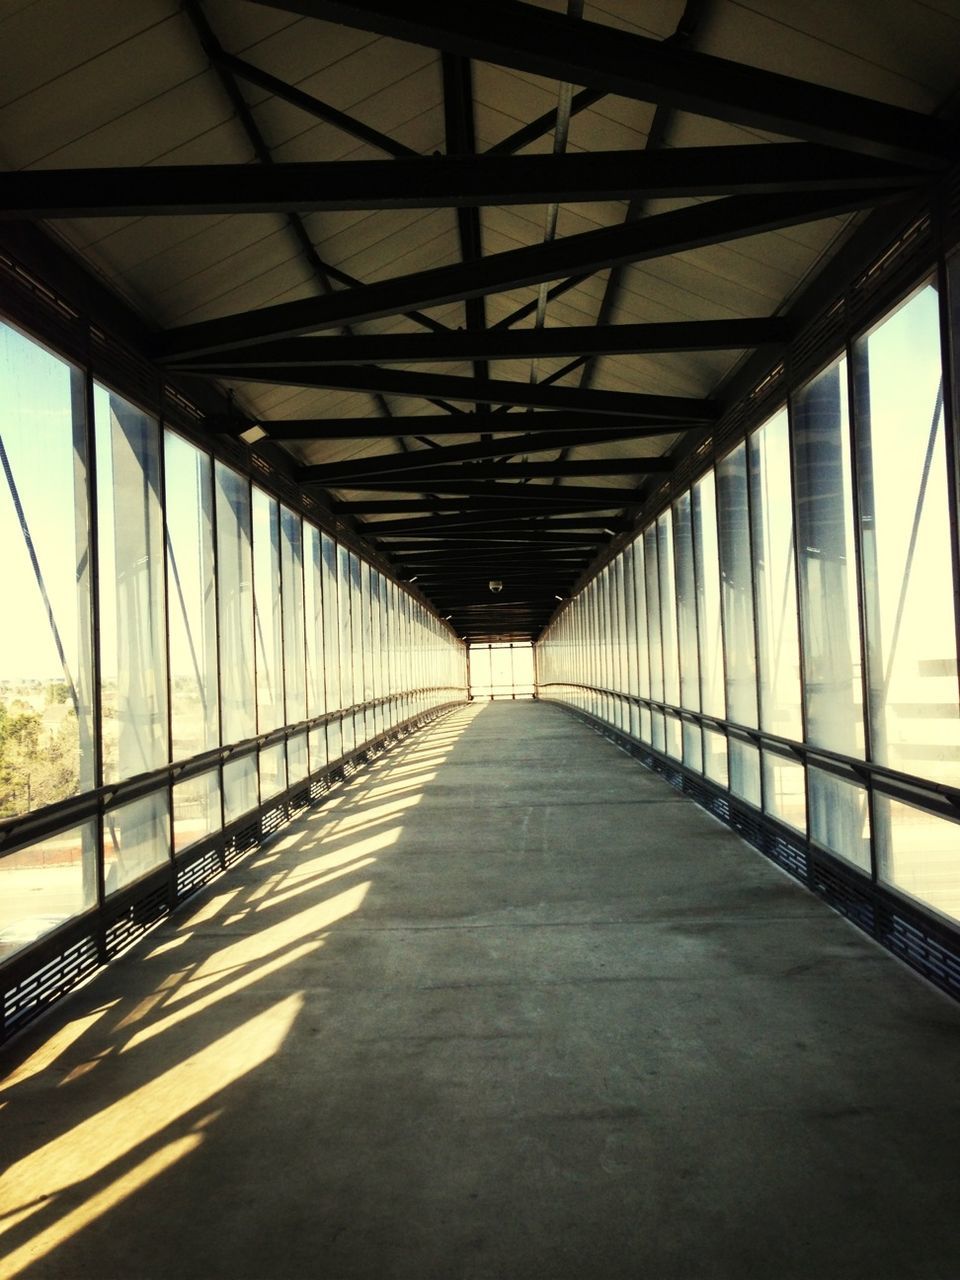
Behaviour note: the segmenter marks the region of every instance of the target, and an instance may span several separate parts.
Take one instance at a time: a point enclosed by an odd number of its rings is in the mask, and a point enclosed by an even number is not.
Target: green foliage
[[[48,704],[53,705],[60,705],[68,702],[70,698],[70,691],[69,687],[65,681],[58,681],[48,684],[46,692],[46,696]]]
[[[78,784],[78,748],[75,716],[71,712],[58,727],[44,731],[43,716],[17,699],[10,708],[0,702],[0,817],[12,816],[50,804],[74,793]]]

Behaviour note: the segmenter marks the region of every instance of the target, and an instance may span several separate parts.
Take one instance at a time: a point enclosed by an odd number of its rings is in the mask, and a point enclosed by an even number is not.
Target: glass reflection
[[[156,769],[168,760],[167,683],[164,593],[163,522],[160,494],[160,431],[155,420],[99,384],[94,390],[97,478],[99,558],[99,601],[103,780],[113,781]]]
[[[0,817],[10,817],[51,804],[96,785],[93,730],[92,625],[84,380],[81,372],[6,325],[0,324],[0,542],[3,548],[3,587],[6,600],[16,602],[16,625],[2,627],[0,637]]]

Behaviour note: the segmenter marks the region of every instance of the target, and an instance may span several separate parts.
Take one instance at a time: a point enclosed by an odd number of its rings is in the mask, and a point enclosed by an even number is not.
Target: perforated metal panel
[[[96,939],[91,935],[72,942],[59,953],[3,992],[1,1035],[5,1038],[21,1028],[95,969],[100,962]]]

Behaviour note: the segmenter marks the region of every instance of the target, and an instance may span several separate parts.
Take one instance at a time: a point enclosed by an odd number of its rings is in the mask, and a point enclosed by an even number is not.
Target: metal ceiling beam
[[[397,429],[410,436],[443,436],[479,433],[507,433],[522,430],[527,434],[539,431],[608,432],[628,425],[637,438],[671,434],[677,430],[676,425],[662,426],[625,416],[614,423],[608,414],[561,411],[517,414],[473,412],[467,415],[398,415],[393,418],[390,432],[386,433],[380,420],[362,417],[343,418],[263,420],[257,424],[272,441],[296,440],[300,441],[319,440],[382,438]],[[240,434],[252,424],[211,420],[211,428],[230,434]]]
[[[516,153],[533,142],[555,130],[559,115],[558,108],[553,108],[528,124],[523,126],[487,150],[486,155],[507,155]],[[572,96],[569,112],[571,118],[592,106],[606,96],[603,92],[585,89]]]
[[[434,496],[422,498],[385,498],[381,500],[346,500],[335,503],[333,508],[336,513],[359,517],[406,512],[424,512],[439,513],[442,520],[446,515],[482,518],[505,516],[521,519],[524,515],[516,503],[508,504],[500,498],[464,497],[444,497]],[[584,511],[584,507],[575,501],[567,501],[562,495],[569,491],[564,487],[555,501],[536,505],[536,511],[529,513],[531,517],[544,518]],[[615,517],[595,517],[607,524]],[[587,503],[586,510],[594,510],[597,503]],[[367,527],[376,528],[377,522],[371,522]],[[526,491],[520,487],[520,495]]]
[[[323,472],[329,484],[337,484],[341,476],[354,480],[363,476],[380,476],[387,478],[392,475],[455,463],[507,457],[576,447],[582,445],[630,440],[634,438],[631,428],[605,433],[542,433],[514,436],[468,444],[416,450],[403,454],[394,453],[323,464],[311,469],[311,478],[318,482]]]
[[[596,511],[617,510],[616,504],[593,499],[566,499],[563,495],[576,492],[572,486],[562,486],[545,501],[525,501],[531,486],[519,485],[515,486],[503,486],[517,491],[513,498],[498,494],[489,496],[484,492],[473,494],[442,497],[436,494],[429,494],[412,499],[399,498],[391,494],[375,500],[346,500],[342,503],[334,503],[332,508],[339,513],[360,517],[372,514],[383,514],[412,511],[438,513],[454,513],[483,514],[489,511],[500,512],[511,512],[520,517],[533,516],[545,518],[564,513],[589,514]],[[615,517],[605,515],[601,517],[607,526]]]
[[[456,481],[460,469],[467,480],[523,480],[539,478],[643,475],[649,473],[669,473],[674,469],[673,461],[663,456],[624,458],[596,458],[570,461],[536,460],[516,462],[484,462],[461,467],[423,468],[413,473],[412,479],[419,487]],[[352,473],[346,469],[318,466],[302,467],[297,474],[298,483],[353,488],[391,485],[395,484],[401,489],[411,478],[402,473],[395,478],[375,477]]]
[[[414,370],[381,369],[375,366],[325,366],[311,369],[229,363],[205,370],[206,375],[245,381],[409,396],[569,410],[610,415],[607,430],[615,428],[617,416],[680,424],[713,422],[720,416],[721,406],[710,400],[638,393],[533,385],[507,380],[485,380]],[[454,419],[465,433],[471,420],[469,415]]]
[[[699,28],[715,0],[686,0],[680,20],[670,39],[673,47],[691,48]],[[606,327],[615,314],[627,268],[617,266],[607,274],[602,298],[596,317],[597,327]],[[671,107],[660,103],[656,109],[646,138],[646,150],[651,153],[659,152],[664,148],[671,125],[677,112]],[[584,352],[579,359],[581,370],[578,386],[585,389],[590,387],[597,370],[599,352]],[[637,195],[630,200],[623,221],[634,221],[648,213],[648,197]]]
[[[465,543],[445,545],[441,548],[421,540],[410,543],[390,543],[388,547],[407,563],[427,566],[435,561],[448,561],[452,563],[469,562],[488,556],[494,556],[499,563],[506,563],[522,557],[525,563],[551,564],[563,561],[582,562],[590,553],[589,547],[556,547],[548,543],[533,545],[528,543],[517,547],[507,547],[482,540],[471,546]]]
[[[532,506],[539,503],[556,504],[558,500],[566,501],[567,488],[581,508],[618,510],[624,507],[637,505],[638,497],[635,490],[584,486],[561,487],[499,483],[492,480],[454,477],[442,480],[422,480],[423,472],[387,483],[383,481],[369,481],[356,485],[358,489],[376,491],[389,487],[400,493],[453,494],[484,497],[495,497]]]
[[[239,77],[315,117],[395,158],[418,156],[417,152],[324,102],[249,62],[220,49],[216,55],[217,64]]]
[[[471,61],[452,54],[443,54],[441,61],[446,149],[447,157],[430,157],[428,167],[442,159],[460,169],[472,172],[479,159],[476,154]],[[457,206],[457,223],[461,262],[465,264],[479,261],[483,255],[480,215],[477,207]],[[464,315],[467,331],[481,334],[486,328],[485,298],[480,296],[464,299]],[[489,377],[489,367],[482,357],[474,362],[474,377],[483,380]]]
[[[525,525],[517,530],[474,530],[469,527],[444,529],[431,532],[417,530],[384,534],[377,539],[392,551],[439,550],[446,544],[462,544],[459,549],[466,549],[466,543],[481,549],[493,544],[543,542],[577,553],[586,547],[607,540],[603,532],[576,530],[551,530],[548,524],[542,527]]]
[[[485,551],[495,543],[520,549],[533,544],[547,544],[576,553],[596,547],[598,540],[579,537],[573,534],[552,534],[538,531],[536,535],[510,536],[502,539],[492,538],[465,531],[460,533],[450,533],[427,541],[422,538],[412,542],[386,540],[384,547],[392,553],[402,555],[407,551],[427,548],[442,549],[445,544],[452,547],[471,548]],[[408,538],[412,535],[399,535]]]
[[[740,319],[558,327],[536,329],[480,331],[448,330],[441,333],[338,336],[290,338],[216,353],[177,363],[180,369],[195,371],[231,364],[312,368],[333,365],[407,364],[601,355],[678,353],[753,348],[762,345],[779,345],[788,341],[792,333],[782,318],[774,316]]]
[[[548,573],[554,568],[580,569],[587,565],[592,557],[593,551],[573,553],[550,549],[529,547],[518,551],[505,551],[495,547],[478,551],[461,552],[455,548],[428,551],[421,555],[405,555],[400,563],[418,574],[423,569],[428,570],[437,565],[452,568],[479,568],[519,566],[535,566]]]
[[[489,255],[477,263],[444,266],[336,292],[332,296],[297,300],[173,329],[158,337],[154,355],[170,361],[283,337],[290,337],[506,290],[587,271],[591,273],[621,263],[639,262],[837,215],[903,197],[902,189],[887,191],[847,191],[731,197],[653,215],[636,223],[594,230],[540,244]]]
[[[529,529],[564,530],[593,530],[600,534],[607,526],[605,517],[590,516],[555,518],[551,515],[546,518],[538,512],[511,513],[494,517],[484,513],[467,513],[428,519],[424,518],[382,521],[364,526],[374,537],[403,532],[432,534],[454,529],[488,530],[492,531],[523,532]]]
[[[505,525],[489,528],[483,527],[465,526],[461,528],[454,526],[438,530],[433,534],[424,535],[422,530],[399,528],[377,535],[378,539],[405,536],[417,538],[423,536],[454,541],[460,540],[462,535],[478,539],[490,539],[491,543],[509,540],[518,541],[524,540],[532,533],[551,531],[551,526]],[[606,536],[602,530],[574,530],[561,528],[555,531],[566,537],[593,544],[605,542]]]
[[[876,159],[798,143],[639,151],[588,152],[509,157],[463,153],[470,131],[454,130],[451,140],[461,151],[446,156],[384,161],[275,162],[263,169],[248,165],[211,165],[18,171],[0,174],[0,219],[46,219],[214,214],[307,213],[362,210],[458,208],[467,262],[480,258],[478,211],[480,207],[587,201],[685,197],[915,187],[929,178],[924,172]]]
[[[910,162],[936,166],[948,159],[953,145],[953,130],[944,123],[905,109],[818,84],[685,49],[613,27],[565,17],[516,0],[488,0],[482,5],[450,5],[447,0],[419,0],[401,5],[392,0],[258,0],[269,7],[316,18],[641,101],[662,103],[679,109],[767,131]]]
[[[276,165],[274,157],[232,72],[217,60],[225,53],[199,0],[184,0],[183,8],[205,55],[210,59],[217,77],[241,128],[260,165],[239,166],[251,173],[269,174]],[[301,259],[305,262],[322,294],[329,295],[333,292],[330,272],[327,265],[319,256],[303,220],[298,213],[291,211],[286,214],[286,224],[297,246]],[[390,417],[391,409],[382,395],[373,392],[371,399],[378,414],[385,419]],[[348,322],[341,326],[344,335],[350,336],[352,331]],[[403,440],[397,441],[403,448]]]
[[[467,574],[458,571],[455,575],[436,573],[418,575],[419,588],[448,598],[460,596],[476,598],[479,589],[487,591],[490,575],[478,571]],[[530,572],[526,573],[515,571],[504,573],[502,580],[506,589],[512,590],[522,585],[539,589],[533,594],[539,595],[549,590],[553,584],[545,583],[542,573]],[[555,574],[554,581],[568,587],[576,575],[575,571]]]

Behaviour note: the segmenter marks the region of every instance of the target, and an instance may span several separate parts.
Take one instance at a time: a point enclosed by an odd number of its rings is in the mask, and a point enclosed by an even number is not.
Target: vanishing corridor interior
[[[956,0],[796,6],[781,0],[489,0],[482,7],[382,0],[11,0],[0,4],[0,656],[0,1058],[0,1277],[551,1276],[938,1278],[956,1271],[960,1024],[960,397],[960,151]]]

